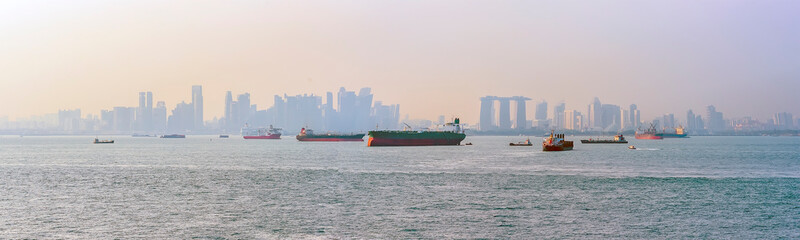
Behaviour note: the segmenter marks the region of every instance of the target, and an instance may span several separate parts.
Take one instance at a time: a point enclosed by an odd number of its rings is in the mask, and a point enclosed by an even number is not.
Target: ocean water
[[[299,142],[288,136],[281,140],[220,139],[215,136],[189,136],[185,139],[136,138],[116,135],[114,145],[91,144],[93,137],[35,137],[1,136],[0,141],[0,238],[141,238],[262,239],[285,238],[307,239],[488,238],[533,239],[545,238],[644,239],[705,238],[723,239],[800,238],[800,137],[694,137],[686,139],[628,140],[639,149],[630,151],[626,145],[582,145],[575,136],[567,138],[576,141],[575,150],[566,152],[542,152],[540,147],[508,147],[509,142],[523,141],[525,137],[466,137],[473,146],[401,147],[368,148],[363,142],[349,143]]]

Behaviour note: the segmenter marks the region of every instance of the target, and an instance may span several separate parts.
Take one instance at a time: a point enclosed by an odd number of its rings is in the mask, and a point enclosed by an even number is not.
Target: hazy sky
[[[754,116],[763,120],[775,112],[788,111],[800,116],[800,1],[672,1],[562,1],[217,1],[0,1],[0,114],[14,118],[55,112],[59,109],[81,108],[85,114],[118,106],[137,106],[139,91],[151,91],[171,109],[180,101],[191,101],[191,85],[203,84],[206,120],[222,114],[225,91],[250,92],[253,100],[261,108],[272,105],[273,95],[311,93],[322,95],[343,86],[351,90],[371,86],[376,100],[401,104],[401,112],[415,118],[435,119],[437,115],[460,116],[467,122],[477,122],[480,95],[530,96],[529,113],[532,117],[534,102],[544,99],[552,104],[564,100],[568,108],[583,111],[596,95],[604,102],[621,105],[638,104],[646,121],[665,112],[683,116],[688,108],[705,115],[704,106],[713,104],[728,117]]]

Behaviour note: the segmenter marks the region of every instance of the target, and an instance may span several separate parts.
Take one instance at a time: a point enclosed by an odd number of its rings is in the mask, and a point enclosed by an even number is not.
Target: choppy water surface
[[[114,137],[116,144],[91,145],[93,137],[4,137],[0,137],[0,238],[416,238],[746,238],[800,238],[800,137],[698,137],[658,141],[630,140],[639,150],[629,150],[626,145],[583,145],[576,142],[576,151],[542,153],[538,147],[508,147],[509,142],[523,141],[525,137],[467,137],[473,146],[367,148],[364,143],[320,143],[298,142],[293,139],[269,140],[218,139],[213,136],[189,136],[185,139]]]

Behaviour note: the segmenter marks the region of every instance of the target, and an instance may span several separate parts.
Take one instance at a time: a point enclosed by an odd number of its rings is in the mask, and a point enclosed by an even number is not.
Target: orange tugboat
[[[545,138],[542,144],[543,148],[543,151],[562,151],[573,150],[573,141],[566,141],[563,134],[554,134],[552,130],[549,137]]]

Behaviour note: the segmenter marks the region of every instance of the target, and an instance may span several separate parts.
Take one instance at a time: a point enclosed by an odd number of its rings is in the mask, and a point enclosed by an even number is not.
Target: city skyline
[[[204,119],[223,116],[225,91],[252,93],[252,103],[267,106],[274,104],[274,95],[293,93],[325,94],[324,89],[372,87],[385,101],[400,104],[411,118],[434,119],[440,115],[479,119],[474,104],[480,96],[521,96],[582,105],[596,97],[612,103],[635,102],[643,111],[642,119],[651,119],[666,113],[684,114],[687,109],[705,113],[704,106],[714,105],[731,117],[772,118],[776,112],[800,113],[800,67],[798,15],[794,11],[800,3],[772,1],[685,2],[679,5],[669,1],[634,2],[589,2],[579,4],[564,2],[357,2],[341,3],[319,2],[241,2],[211,3],[179,2],[156,4],[146,1],[111,3],[99,1],[63,2],[14,1],[2,3],[0,10],[0,36],[6,44],[0,45],[0,84],[0,114],[12,120],[80,107],[84,113],[95,113],[113,106],[136,106],[135,93],[150,90],[169,106],[192,99],[185,86],[204,85]],[[435,101],[418,96],[436,96]],[[209,21],[209,14],[221,17]]]
[[[56,113],[46,115],[44,120],[22,121],[12,121],[0,116],[0,129],[11,130],[42,130],[61,133],[90,133],[94,132],[119,133],[156,133],[177,132],[210,133],[216,132],[235,133],[243,126],[273,126],[287,128],[290,132],[305,127],[326,131],[358,132],[373,129],[397,129],[406,124],[419,128],[435,127],[445,122],[445,115],[437,115],[438,121],[427,119],[411,119],[408,114],[401,113],[399,104],[384,105],[383,101],[375,100],[371,87],[362,88],[356,93],[341,86],[336,94],[328,90],[324,96],[304,93],[292,96],[287,94],[273,96],[274,104],[265,108],[251,101],[251,94],[247,92],[236,95],[235,101],[231,91],[227,91],[224,97],[225,104],[223,117],[204,118],[203,85],[191,85],[191,102],[182,101],[168,109],[165,101],[160,101],[154,106],[154,94],[150,91],[138,93],[138,106],[115,106],[101,110],[98,114],[75,109],[61,109]],[[673,113],[659,113],[653,118],[641,118],[641,108],[635,103],[625,105],[603,102],[597,97],[581,110],[580,104],[569,104],[562,101],[548,109],[548,100],[542,99],[529,110],[527,102],[533,98],[522,96],[486,96],[480,98],[480,117],[474,122],[463,122],[482,132],[509,133],[551,129],[584,132],[614,132],[635,130],[652,124],[665,130],[682,126],[691,134],[713,134],[729,132],[745,132],[779,130],[792,130],[800,128],[800,118],[796,119],[791,112],[777,112],[767,119],[756,119],[749,117],[732,117],[725,115],[713,105],[707,105],[696,114],[689,108],[684,115]]]

